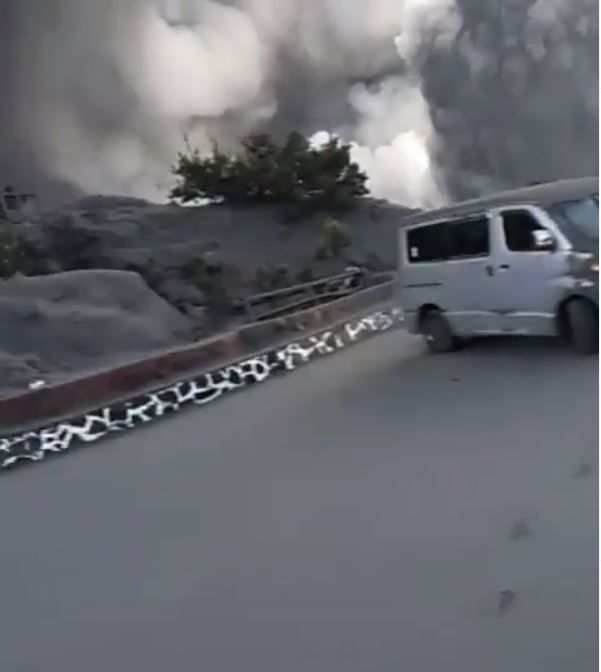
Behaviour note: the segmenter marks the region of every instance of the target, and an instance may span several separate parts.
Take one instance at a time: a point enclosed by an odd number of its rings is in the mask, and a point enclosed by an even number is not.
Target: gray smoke
[[[461,28],[450,50],[423,49],[419,67],[438,143],[433,150],[433,161],[444,176],[451,194],[460,196],[483,190],[565,177],[598,174],[598,99],[599,87],[598,64],[598,0],[456,0],[461,16]]]
[[[0,172],[34,186],[71,187],[88,192],[131,194],[161,199],[171,184],[170,166],[186,142],[208,150],[214,140],[233,150],[241,135],[255,129],[268,129],[277,134],[296,129],[315,136],[316,143],[333,132],[353,142],[355,158],[367,169],[373,194],[410,205],[428,205],[455,196],[536,180],[597,172],[598,114],[598,0],[370,0],[59,0],[4,0],[0,36],[0,70],[4,91],[0,112]]]

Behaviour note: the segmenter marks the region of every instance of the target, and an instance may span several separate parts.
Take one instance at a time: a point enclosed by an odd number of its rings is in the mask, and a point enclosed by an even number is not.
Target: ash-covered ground
[[[0,284],[0,395],[18,392],[39,379],[49,383],[96,368],[105,367],[192,340],[192,329],[189,321],[173,307],[149,289],[140,276],[129,272],[88,270],[33,277],[15,277]]]

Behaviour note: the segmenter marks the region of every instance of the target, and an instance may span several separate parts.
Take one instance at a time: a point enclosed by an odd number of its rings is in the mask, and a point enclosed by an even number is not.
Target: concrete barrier
[[[84,376],[0,400],[0,432],[27,426],[46,420],[63,417],[76,411],[94,407],[104,401],[132,393],[149,385],[169,380],[188,371],[229,358],[233,359],[242,352],[237,333],[230,333],[188,348],[169,351],[150,357]]]
[[[342,299],[330,305],[312,309],[274,321],[246,326],[239,330],[187,348],[182,348],[96,374],[0,401],[1,425],[10,429],[11,434],[0,438],[0,469],[26,461],[39,461],[49,454],[65,452],[80,443],[90,443],[116,431],[125,431],[193,405],[200,406],[215,400],[226,393],[267,380],[276,373],[290,371],[316,358],[330,354],[395,326],[402,321],[401,311],[389,304],[393,294],[392,285],[381,285]]]

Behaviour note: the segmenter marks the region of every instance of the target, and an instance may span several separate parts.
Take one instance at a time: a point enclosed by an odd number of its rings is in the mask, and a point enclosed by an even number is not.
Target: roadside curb
[[[13,434],[0,439],[0,469],[6,469],[25,462],[38,462],[51,455],[66,452],[80,446],[94,443],[110,434],[130,430],[193,406],[203,406],[231,392],[263,382],[277,374],[290,372],[312,361],[337,352],[379,333],[390,330],[402,323],[402,311],[388,302],[367,312],[348,317],[312,333],[276,345],[255,354],[244,356],[238,361],[195,375],[189,374],[179,381],[152,391],[147,391],[100,406],[95,410],[52,422],[42,428]],[[337,309],[330,307],[330,313],[335,314]]]

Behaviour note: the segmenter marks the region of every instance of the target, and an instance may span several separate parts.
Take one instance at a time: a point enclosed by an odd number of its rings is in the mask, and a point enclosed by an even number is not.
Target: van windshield
[[[598,194],[579,200],[562,202],[554,204],[549,208],[549,214],[563,227],[567,225],[573,229],[580,235],[590,239],[598,240],[599,234],[599,215]]]

